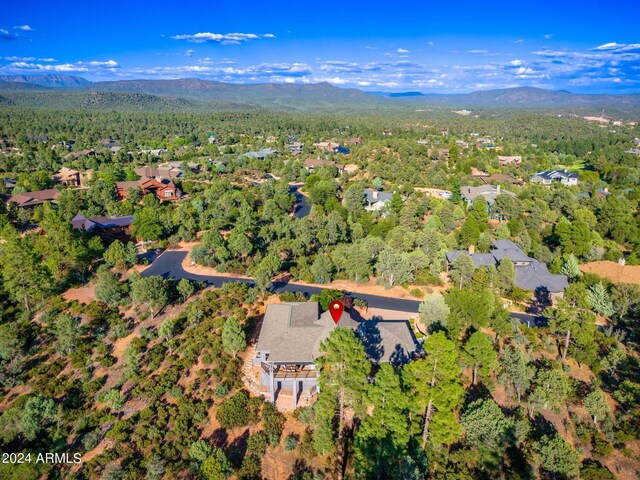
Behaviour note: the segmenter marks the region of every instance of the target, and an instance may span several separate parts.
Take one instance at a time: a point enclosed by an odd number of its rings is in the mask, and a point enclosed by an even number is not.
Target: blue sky
[[[82,76],[91,80],[192,77],[238,83],[312,83],[327,81],[339,87],[356,87],[365,90],[403,91],[414,90],[430,93],[466,92],[494,88],[532,86],[588,93],[640,93],[640,1],[615,1],[471,1],[439,2],[323,1],[303,2],[279,1],[155,1],[0,1],[0,74],[29,74],[56,73]]]

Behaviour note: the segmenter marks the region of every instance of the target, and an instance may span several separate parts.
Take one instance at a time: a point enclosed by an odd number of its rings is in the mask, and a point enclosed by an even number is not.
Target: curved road
[[[151,276],[155,275],[178,280],[184,278],[195,281],[204,282],[209,286],[214,286],[220,288],[223,284],[232,282],[253,284],[251,279],[233,278],[211,275],[198,275],[183,270],[182,263],[187,255],[186,251],[164,251],[147,269],[142,272],[142,276]],[[376,308],[401,312],[418,313],[418,308],[420,301],[356,293],[355,297],[365,300],[370,308]],[[307,296],[320,293],[322,288],[292,283],[274,282],[271,289],[274,293],[291,292],[300,292]]]
[[[311,207],[306,200],[305,196],[301,194],[298,190],[302,185],[290,185],[290,193],[294,195],[296,200],[294,210],[294,217],[299,218],[303,218],[309,215],[311,211]]]

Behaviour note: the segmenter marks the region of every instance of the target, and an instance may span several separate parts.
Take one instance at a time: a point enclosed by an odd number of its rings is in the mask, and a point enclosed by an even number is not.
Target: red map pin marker
[[[341,317],[344,310],[344,304],[340,301],[336,300],[336,301],[331,302],[329,306],[329,310],[333,319],[336,324],[338,323]]]

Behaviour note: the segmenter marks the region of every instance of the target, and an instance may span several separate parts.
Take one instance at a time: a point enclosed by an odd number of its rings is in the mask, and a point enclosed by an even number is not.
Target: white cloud
[[[596,47],[594,50],[599,51],[605,51],[615,53],[631,52],[640,51],[640,43],[628,44],[619,44],[615,42],[610,42]]]
[[[554,37],[554,34],[546,34],[545,33],[544,38],[548,40]]]
[[[106,61],[92,61],[88,62],[88,65],[99,67],[105,67],[114,68],[119,66],[117,62],[113,60],[110,60]],[[77,63],[81,64],[84,62],[79,62]]]
[[[402,48],[398,48],[397,51],[397,53],[409,53],[409,50]]]
[[[28,62],[33,61],[36,59],[33,57],[22,57],[12,56],[9,56],[5,57],[0,57],[1,60],[12,62]]]
[[[521,66],[523,63],[523,61],[519,59],[515,59],[509,62],[509,64],[513,66]]]
[[[22,25],[20,26],[14,26],[13,29],[23,31],[33,31],[33,29],[28,25]]]
[[[38,58],[38,61],[43,62],[54,62],[58,61],[54,58],[48,57],[44,58]]]
[[[476,49],[474,50],[469,50],[465,53],[471,54],[480,55],[485,55],[489,53],[489,51],[484,49]]]
[[[185,51],[185,56],[188,57],[192,57],[195,52],[193,51],[195,50],[189,49]]]
[[[275,38],[275,35],[271,34],[260,35],[251,33],[231,33],[223,34],[207,32],[202,32],[194,34],[182,34],[173,36],[170,38],[177,40],[185,40],[194,43],[216,42],[224,45],[237,44],[254,39],[265,38]]]

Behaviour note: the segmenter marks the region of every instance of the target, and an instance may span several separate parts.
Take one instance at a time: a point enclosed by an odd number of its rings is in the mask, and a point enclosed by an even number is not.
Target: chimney
[[[621,257],[618,261],[618,265],[623,266],[627,265],[626,264],[626,259],[623,257]]]
[[[474,245],[469,245],[468,250],[469,255],[471,255],[475,253],[475,249]]]
[[[605,187],[604,190],[605,193],[608,193],[609,191],[608,187]]]
[[[496,193],[497,195],[501,194],[501,187],[502,186],[498,185],[496,187]]]
[[[379,192],[377,190],[373,190],[372,195],[373,198],[377,200],[379,195]]]

